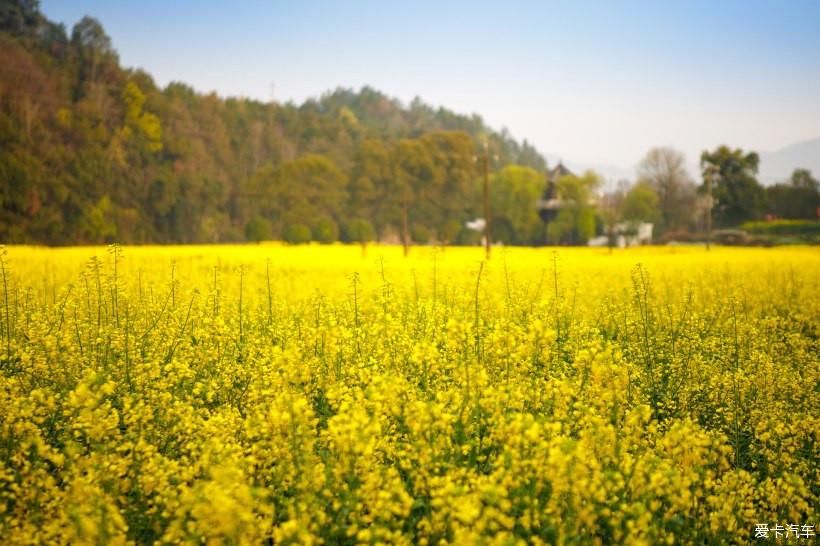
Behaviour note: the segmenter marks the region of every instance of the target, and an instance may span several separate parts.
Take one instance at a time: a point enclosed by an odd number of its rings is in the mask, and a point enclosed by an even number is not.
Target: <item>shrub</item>
[[[283,239],[289,244],[302,244],[310,242],[311,238],[311,231],[305,224],[291,224],[284,230]]]
[[[491,227],[491,234],[492,242],[495,243],[500,242],[506,245],[519,243],[515,229],[509,219],[502,217],[497,217],[492,220]]]
[[[268,240],[272,238],[272,228],[270,222],[266,219],[259,216],[254,216],[247,224],[245,228],[245,234],[246,240],[254,242],[259,242],[264,240]]]
[[[820,236],[820,222],[811,220],[776,220],[772,221],[765,221],[747,222],[741,225],[741,229],[754,234],[765,235],[782,235],[805,236]]]
[[[339,228],[335,221],[329,218],[323,218],[318,220],[313,229],[313,240],[323,244],[329,244],[337,241],[339,236]]]
[[[481,233],[477,231],[465,227],[461,229],[461,230],[456,238],[456,244],[460,246],[474,246],[479,244],[481,240]]]
[[[375,239],[375,232],[371,223],[364,219],[353,219],[345,227],[345,236],[348,241],[358,243],[365,244]]]
[[[462,228],[462,223],[454,219],[450,219],[445,222],[443,226],[440,227],[438,235],[439,240],[446,244],[455,243]]]
[[[413,225],[410,230],[410,237],[413,242],[417,244],[428,244],[431,238],[431,234],[429,229],[422,225]]]

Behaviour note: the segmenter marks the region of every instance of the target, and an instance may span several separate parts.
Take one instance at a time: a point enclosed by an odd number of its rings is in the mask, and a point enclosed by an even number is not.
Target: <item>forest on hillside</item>
[[[474,244],[481,234],[466,227],[466,222],[483,216],[481,153],[490,158],[492,238],[508,244],[582,244],[597,234],[612,233],[625,222],[654,222],[654,236],[686,241],[702,235],[708,202],[717,227],[732,227],[769,218],[816,220],[820,204],[817,179],[808,171],[797,169],[791,179],[764,189],[757,180],[758,154],[722,146],[701,156],[703,183],[697,184],[686,171],[683,155],[669,148],[650,149],[638,168],[638,181],[621,183],[614,192],[600,196],[601,182],[594,172],[562,177],[553,189],[563,208],[547,227],[535,207],[547,186],[547,163],[530,143],[516,141],[506,130],[494,131],[477,115],[462,115],[415,100],[406,105],[374,89],[338,89],[300,104],[269,102],[198,92],[184,83],[173,82],[161,89],[146,71],[122,67],[112,41],[98,20],[86,15],[69,30],[45,17],[36,0],[0,0],[0,242],[49,244],[234,242],[282,239],[293,242],[382,240]],[[713,199],[706,197],[708,177],[714,177]],[[808,226],[816,238],[817,226]]]
[[[69,31],[47,19],[34,2],[2,2],[0,14],[0,171],[0,238],[7,242],[68,243],[219,242],[284,236],[287,229],[307,229],[320,238],[344,237],[346,227],[368,223],[377,236],[388,236],[402,227],[404,210],[416,238],[456,239],[464,220],[477,215],[475,150],[486,140],[499,165],[516,164],[543,172],[546,161],[530,144],[517,142],[505,131],[491,131],[478,115],[465,116],[415,100],[407,106],[371,88],[339,89],[299,105],[205,95],[180,82],[159,88],[147,72],[122,68],[111,40],[97,19],[85,17]]]

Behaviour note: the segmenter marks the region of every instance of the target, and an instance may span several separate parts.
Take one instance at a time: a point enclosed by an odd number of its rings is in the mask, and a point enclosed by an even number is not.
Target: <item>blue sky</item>
[[[820,2],[812,0],[775,1],[701,0],[665,2],[612,1],[398,2],[384,1],[144,1],[134,2],[43,0],[40,5],[47,16],[70,27],[86,13],[97,17],[109,33],[124,65],[145,68],[162,86],[173,80],[185,81],[201,91],[298,102],[338,86],[357,88],[367,84],[408,102],[414,97],[464,113],[477,112],[494,128],[507,127],[516,138],[529,140],[543,153],[579,164],[631,169],[651,146],[668,145],[683,151],[694,164],[701,150],[723,143],[759,151],[773,150],[795,142],[820,137]]]

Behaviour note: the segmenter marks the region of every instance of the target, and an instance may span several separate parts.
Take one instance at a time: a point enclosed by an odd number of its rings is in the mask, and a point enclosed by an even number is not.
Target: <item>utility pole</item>
[[[707,169],[706,175],[707,203],[706,226],[706,248],[708,252],[710,250],[711,240],[712,219],[713,197],[713,179],[715,168],[712,164]]]
[[[491,216],[489,194],[489,164],[488,145],[486,141],[484,143],[484,150],[482,158],[483,162],[483,172],[484,176],[483,191],[483,200],[485,223],[484,231],[486,259],[489,260],[491,253]]]
[[[409,240],[408,217],[408,207],[407,200],[403,201],[402,214],[402,237],[403,252],[405,257],[407,257],[409,253]]]

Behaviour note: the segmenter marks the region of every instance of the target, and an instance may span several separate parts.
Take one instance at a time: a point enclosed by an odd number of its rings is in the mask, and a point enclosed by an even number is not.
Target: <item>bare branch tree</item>
[[[695,192],[695,185],[686,168],[685,159],[683,154],[671,148],[664,147],[650,149],[638,166],[639,179],[650,184],[658,195],[661,219],[659,232],[687,228],[693,219]]]

